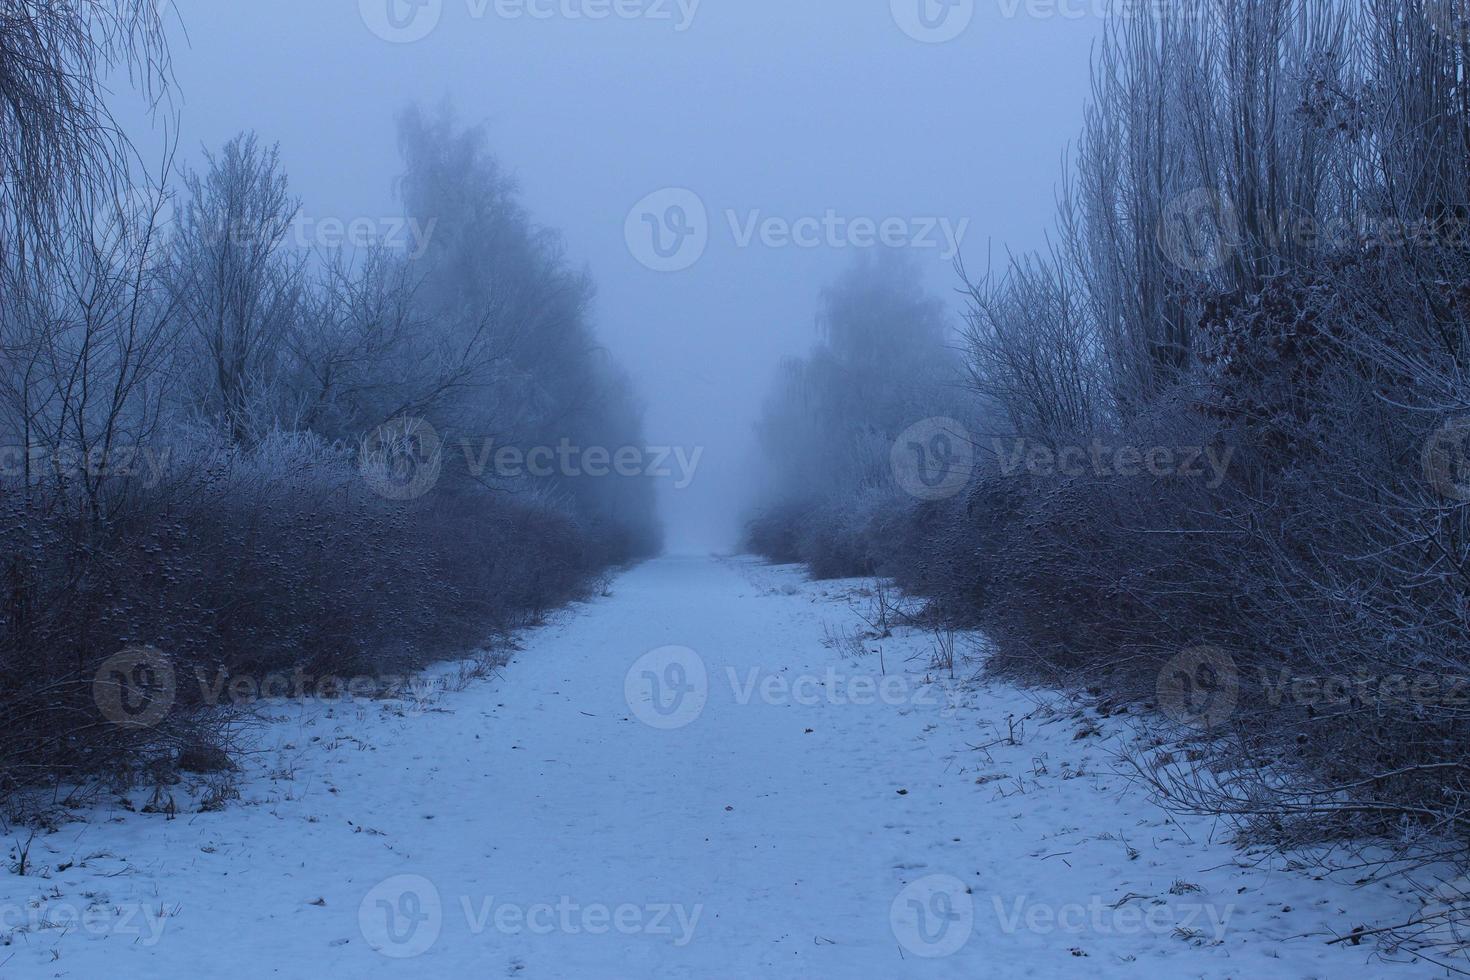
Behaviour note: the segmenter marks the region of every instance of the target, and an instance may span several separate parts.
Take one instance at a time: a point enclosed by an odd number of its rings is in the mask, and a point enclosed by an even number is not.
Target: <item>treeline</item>
[[[402,216],[340,222],[361,232],[342,246],[306,234],[277,150],[247,132],[207,155],[196,170],[166,162],[151,181],[109,114],[98,78],[131,74],[153,95],[170,83],[158,4],[127,0],[3,4],[0,61],[8,92],[0,117],[0,759],[0,781],[10,787],[84,775],[166,771],[181,759],[216,758],[203,701],[221,677],[255,679],[272,671],[344,678],[391,676],[479,648],[587,590],[604,571],[659,549],[652,485],[637,476],[499,466],[504,447],[641,447],[641,411],[622,372],[598,347],[588,316],[593,284],[566,260],[557,236],[533,223],[479,130],[458,127],[447,112],[400,115]]]
[[[776,559],[807,561],[821,575],[880,574],[932,599],[931,612],[983,628],[997,645],[991,667],[1028,678],[1085,686],[1118,710],[1143,702],[1177,724],[1138,765],[1174,803],[1234,817],[1249,836],[1288,844],[1368,835],[1462,854],[1470,826],[1470,473],[1464,447],[1470,432],[1470,28],[1459,5],[1414,0],[1216,0],[1159,7],[1139,4],[1108,20],[1082,136],[1062,194],[1055,248],[964,279],[969,306],[942,384],[943,330],[909,278],[854,275],[827,300],[829,335],[811,357],[784,370],[761,430],[774,480],[751,527],[751,546]]]

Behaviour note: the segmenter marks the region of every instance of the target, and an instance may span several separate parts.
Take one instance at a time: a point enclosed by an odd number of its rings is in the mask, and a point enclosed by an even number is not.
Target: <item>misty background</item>
[[[178,120],[179,165],[199,166],[203,147],[218,147],[244,128],[277,143],[306,227],[326,219],[389,221],[402,212],[393,185],[402,171],[393,120],[404,106],[450,101],[461,125],[485,124],[491,149],[517,178],[532,218],[564,235],[571,262],[588,267],[598,288],[592,324],[646,402],[648,443],[704,450],[694,481],[685,489],[660,481],[661,510],[671,553],[733,548],[751,488],[753,426],[777,362],[810,348],[821,288],[851,263],[855,247],[739,245],[729,220],[824,218],[946,222],[964,230],[963,257],[972,270],[1044,243],[1068,144],[1080,130],[1091,51],[1102,21],[1086,3],[1063,11],[993,0],[955,7],[947,22],[965,30],[944,43],[924,43],[905,33],[903,2],[704,0],[689,15],[674,2],[641,4],[648,16],[594,20],[564,15],[581,4],[541,3],[551,18],[503,17],[495,4],[451,0],[419,10],[395,0],[418,41],[380,37],[387,0],[338,0],[323,4],[268,0],[239,5],[176,0],[168,14],[177,84],[154,122],[123,120],[146,156]],[[629,250],[624,225],[637,202],[665,188],[689,188],[707,207],[710,237],[703,257],[682,272],[655,272]],[[916,250],[931,289],[958,311],[957,280],[938,228],[931,247]]]
[[[959,955],[943,973],[1080,958],[1119,975],[1169,954],[1259,963],[1251,975],[1345,975],[1327,957],[1463,961],[1470,853],[1470,23],[1465,0],[896,0],[792,4],[723,0],[357,0],[217,6],[188,0],[0,0],[0,793],[9,852],[0,936],[49,975],[106,973],[121,942],[92,943],[88,969],[43,933],[121,937],[133,913],[182,921],[176,944],[124,943],[154,961],[256,963],[263,929],[282,975],[380,956],[532,974],[599,975],[611,957],[653,976],[753,970],[860,975]],[[558,943],[516,909],[535,941],[475,945],[492,918],[468,899],[488,879],[511,895],[635,899],[648,882],[719,908],[697,944],[692,915],[672,953],[604,907],[619,936],[563,923]],[[1221,895],[1248,916],[1213,935],[1152,916]],[[1066,909],[1139,913],[1150,929],[1068,927]],[[470,932],[432,948],[456,903]],[[1004,920],[970,940],[981,908]],[[221,873],[245,886],[216,902]]]

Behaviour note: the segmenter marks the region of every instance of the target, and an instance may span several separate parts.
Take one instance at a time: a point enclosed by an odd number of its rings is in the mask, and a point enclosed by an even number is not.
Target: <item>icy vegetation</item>
[[[467,681],[447,667],[384,700],[273,702],[230,788],[231,803],[216,809],[221,779],[194,775],[157,797],[144,788],[72,813],[78,820],[27,843],[28,875],[0,878],[0,903],[9,908],[0,953],[17,975],[233,976],[866,977],[1088,976],[1399,978],[1433,975],[1412,953],[1333,939],[1421,908],[1404,885],[1355,886],[1353,874],[1317,881],[1262,850],[1238,853],[1209,818],[1174,818],[1154,805],[1122,758],[1137,742],[1125,716],[1104,716],[1083,700],[1004,685],[959,685],[933,663],[934,634],[895,617],[890,637],[873,638],[879,584],[867,580],[819,583],[745,560],[659,559],[621,576],[604,596],[532,633],[501,674]],[[644,681],[674,665],[687,669],[688,694],[680,700]]]
[[[929,600],[937,620],[983,628],[997,646],[988,666],[1010,677],[1093,690],[1121,703],[1164,708],[1159,756],[1200,762],[1155,779],[1169,806],[1226,817],[1248,842],[1286,846],[1378,838],[1397,845],[1400,861],[1368,862],[1365,876],[1463,853],[1470,817],[1470,622],[1466,616],[1470,505],[1464,458],[1470,275],[1465,20],[1446,3],[1261,1],[1181,5],[1189,15],[1145,14],[1111,20],[1095,63],[1093,103],[1063,193],[1056,247],[968,277],[969,316],[950,357],[912,278],[860,269],[836,284],[826,302],[822,343],[780,373],[761,428],[770,481],[747,535],[753,550],[828,577],[876,573]]]
[[[175,676],[294,671],[348,677],[403,672],[472,650],[588,590],[607,569],[659,550],[651,483],[637,477],[571,480],[556,466],[501,466],[504,447],[640,446],[640,412],[619,369],[598,347],[587,316],[592,284],[564,260],[556,234],[534,225],[478,130],[457,127],[447,113],[404,112],[398,121],[405,246],[304,248],[291,235],[299,209],[276,149],[248,132],[206,156],[202,171],[185,168],[173,191],[139,173],[125,138],[111,123],[89,71],[129,69],[161,85],[165,50],[153,4],[95,1],[2,7],[7,108],[0,112],[0,165],[28,179],[5,183],[0,205],[0,447],[0,780],[12,788],[155,767],[203,745],[221,750],[219,705],[178,684],[174,709],[156,723],[119,725],[99,715],[95,684],[157,672],[161,657]]]
[[[1001,0],[710,4],[656,0],[365,0],[258,10],[186,0],[204,39],[189,76],[217,87],[187,113],[175,65],[185,21],[172,0],[0,0],[0,974],[25,976],[1042,977],[1377,977],[1470,975],[1470,9],[1463,0]],[[1081,129],[1028,249],[966,247],[970,229],[1007,224],[1004,196],[1031,212],[1025,133],[934,116],[1022,120],[1048,104],[1006,74],[1077,25],[1096,33]],[[391,214],[334,218],[377,180]],[[972,21],[994,31],[976,59],[960,43]],[[821,282],[814,337],[798,308]],[[282,51],[248,41],[267,24]]]

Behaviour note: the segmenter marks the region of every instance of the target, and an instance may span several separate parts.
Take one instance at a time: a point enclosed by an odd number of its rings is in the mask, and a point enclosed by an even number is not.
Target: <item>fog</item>
[[[1414,977],[1466,972],[1470,858],[1470,9],[1459,0],[100,0],[0,0],[0,799],[10,854],[0,879],[2,961],[25,976],[269,976],[844,977],[1098,976]]]
[[[944,230],[963,231],[963,256],[972,269],[1009,248],[1026,251],[1044,242],[1067,147],[1081,127],[1090,52],[1101,23],[1084,4],[1063,15],[1045,7],[981,0],[960,36],[941,44],[916,41],[900,27],[905,10],[841,0],[706,0],[682,11],[673,1],[630,6],[641,16],[588,19],[577,0],[523,4],[444,0],[419,8],[401,2],[405,31],[388,29],[383,0],[333,2],[177,0],[171,20],[181,163],[191,164],[244,128],[277,143],[306,223],[332,219],[385,222],[400,213],[393,182],[402,169],[392,119],[409,103],[452,103],[460,123],[486,125],[492,149],[516,176],[533,218],[563,233],[572,261],[587,266],[598,288],[593,325],[646,402],[648,442],[703,451],[693,482],[661,481],[661,508],[671,552],[732,548],[749,490],[752,424],[779,360],[810,346],[819,293],[867,242],[844,231],[843,221],[901,219],[941,296],[957,286]],[[667,187],[694,190],[708,211],[709,246],[694,265],[676,272],[652,271],[630,249],[624,227],[635,203]],[[801,247],[749,228],[756,219],[820,219],[824,228]],[[141,152],[162,140],[161,123],[131,130]],[[963,3],[949,17],[957,25],[968,11]]]

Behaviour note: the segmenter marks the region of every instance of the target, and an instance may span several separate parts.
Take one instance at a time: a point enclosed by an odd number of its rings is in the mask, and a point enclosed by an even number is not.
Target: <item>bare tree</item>
[[[98,203],[109,201],[128,184],[131,146],[111,117],[102,80],[109,71],[123,69],[150,98],[163,94],[169,78],[169,53],[158,1],[152,0],[3,0],[0,4],[0,198],[0,249],[22,256],[44,252],[59,244],[66,223],[79,217],[85,219]]]
[[[196,379],[196,403],[206,414],[218,421],[236,443],[246,444],[275,422],[269,402],[278,377],[279,359],[299,313],[304,257],[287,249],[285,239],[300,205],[290,196],[277,148],[263,148],[253,132],[231,139],[219,154],[207,153],[207,173],[189,172],[184,178],[189,197],[181,209],[173,244],[171,279],[183,326],[191,332],[202,354],[204,372]]]

